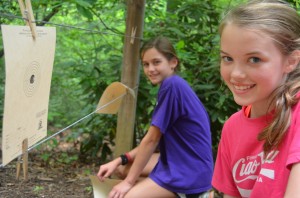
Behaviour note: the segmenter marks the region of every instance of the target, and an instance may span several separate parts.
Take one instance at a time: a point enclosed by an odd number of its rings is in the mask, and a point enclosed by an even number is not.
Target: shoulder
[[[296,96],[298,100],[298,101],[293,108],[295,110],[293,111],[299,112],[300,110],[300,91],[299,91]]]
[[[173,92],[173,91],[177,92],[184,89],[185,88],[187,83],[184,79],[177,75],[173,75],[168,77],[167,77],[162,83],[160,87],[159,92],[164,92],[169,91]]]
[[[226,122],[225,121],[225,125],[226,123],[230,123],[234,122],[242,116],[244,116],[244,112],[243,114],[245,107],[241,107],[243,108],[241,109],[230,116]]]
[[[300,92],[298,92],[297,97],[298,101],[292,108],[292,113],[293,119],[296,119],[296,121],[299,116],[300,118]]]
[[[292,123],[297,122],[298,122],[298,120],[300,117],[300,98],[297,103],[292,107],[292,119],[295,121]]]
[[[164,86],[178,84],[182,84],[187,83],[183,78],[177,75],[173,75],[168,77],[163,81],[162,85]]]
[[[170,88],[178,90],[178,91],[183,90],[190,86],[186,80],[185,80],[181,77],[177,75],[173,75],[169,77],[164,80],[161,86],[161,89],[170,89]]]
[[[242,109],[236,112],[229,117],[225,122],[223,126],[222,135],[226,131],[228,130],[226,129],[231,129],[237,125],[239,125],[240,121],[240,119],[244,117],[243,111],[244,113],[244,106]]]

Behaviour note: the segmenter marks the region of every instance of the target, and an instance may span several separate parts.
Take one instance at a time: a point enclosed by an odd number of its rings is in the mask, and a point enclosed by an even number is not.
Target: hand
[[[118,158],[110,162],[100,166],[99,170],[97,174],[97,178],[98,177],[100,181],[104,181],[104,179],[110,176],[111,176],[111,175],[120,164],[120,158],[119,160]]]
[[[115,186],[113,188],[109,194],[109,198],[124,198],[124,197],[129,190],[133,187],[133,185],[125,180]]]

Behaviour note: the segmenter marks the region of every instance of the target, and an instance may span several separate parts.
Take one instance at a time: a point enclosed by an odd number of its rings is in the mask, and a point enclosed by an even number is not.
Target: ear
[[[288,57],[286,66],[285,68],[285,72],[288,73],[292,72],[298,65],[300,62],[300,50],[294,50]]]
[[[178,63],[178,62],[177,58],[173,57],[170,61],[170,65],[172,69],[175,69],[177,67]]]

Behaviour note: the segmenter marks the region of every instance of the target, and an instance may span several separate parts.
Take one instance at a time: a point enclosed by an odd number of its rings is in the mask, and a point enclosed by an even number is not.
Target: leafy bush
[[[116,0],[87,0],[53,1],[37,0],[32,3],[39,25],[49,25],[41,21],[49,21],[54,24],[60,24],[57,28],[57,40],[55,61],[53,70],[49,108],[49,125],[55,129],[63,128],[95,110],[99,100],[106,87],[115,81],[120,81],[122,62],[123,44],[125,28],[126,8],[124,1]],[[242,2],[235,0],[153,0],[146,3],[144,26],[144,40],[161,35],[168,37],[174,43],[181,61],[181,70],[180,75],[188,81],[206,107],[211,119],[211,127],[214,150],[217,148],[221,129],[224,122],[231,114],[241,108],[234,103],[230,92],[223,83],[219,73],[219,45],[218,26],[223,12],[235,4]],[[110,155],[115,144],[114,140],[116,132],[117,115],[102,115],[96,114],[89,117],[72,128],[68,141],[80,141],[80,151],[83,156],[100,156],[103,161]],[[147,80],[141,70],[138,92],[135,126],[135,144],[137,145],[148,129],[156,99],[157,87],[153,87]],[[20,16],[17,2],[0,1],[1,5],[0,11],[18,16]],[[0,19],[2,24],[25,24],[19,19],[6,17]],[[0,95],[4,96],[4,86],[5,82],[3,69],[0,75]],[[292,2],[299,10],[299,0],[288,0]],[[0,67],[4,68],[3,52],[1,56]],[[3,112],[3,98],[0,102],[0,111]],[[67,26],[75,26],[79,28],[71,28]],[[50,134],[57,131],[49,131]],[[0,43],[2,47],[2,38]]]

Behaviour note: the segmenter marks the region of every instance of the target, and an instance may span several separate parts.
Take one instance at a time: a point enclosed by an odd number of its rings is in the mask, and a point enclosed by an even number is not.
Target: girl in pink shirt
[[[256,0],[237,7],[227,13],[220,26],[221,44],[221,75],[233,95],[235,102],[243,107],[240,111],[231,116],[224,125],[218,151],[212,183],[215,188],[224,193],[224,198],[237,197],[270,197],[274,198],[291,197],[299,197],[300,189],[300,92],[300,18],[296,11],[285,2],[277,0]]]

